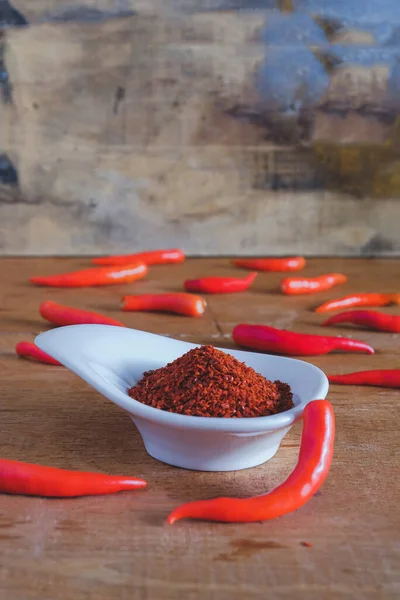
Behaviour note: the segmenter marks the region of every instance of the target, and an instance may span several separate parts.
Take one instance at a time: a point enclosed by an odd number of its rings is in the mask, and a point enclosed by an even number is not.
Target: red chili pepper
[[[206,301],[201,297],[196,295],[185,293],[172,293],[168,294],[156,294],[130,295],[122,297],[122,311],[158,311],[174,313],[192,317],[197,317],[204,314],[206,305]]]
[[[316,400],[311,402],[305,407],[303,417],[304,421],[299,456],[296,467],[286,481],[267,494],[245,499],[224,497],[208,500],[190,502],[182,505],[173,511],[168,518],[168,523],[172,524],[180,519],[187,518],[227,522],[249,522],[270,520],[284,515],[294,511],[305,505],[308,501],[320,488],[328,475],[332,460],[334,448],[335,426],[334,412],[330,403],[326,400]]]
[[[395,369],[393,370],[375,370],[356,372],[340,375],[329,375],[327,376],[330,382],[335,384],[352,385],[361,385],[392,388],[400,388],[400,369]]]
[[[133,282],[144,277],[148,271],[148,267],[143,263],[137,262],[129,265],[94,268],[52,276],[42,277],[31,277],[29,282],[39,285],[57,287],[84,287],[108,285]]]
[[[325,303],[316,308],[315,311],[319,313],[326,312],[359,306],[383,306],[393,304],[400,304],[400,293],[360,293],[332,300]]]
[[[144,262],[147,266],[179,263],[185,261],[185,255],[181,249],[162,249],[160,250],[148,251],[131,254],[93,258],[92,263],[99,265],[118,265],[129,264],[137,261]]]
[[[184,283],[185,290],[189,292],[217,294],[224,293],[232,293],[245,291],[251,286],[257,276],[257,272],[253,272],[243,278],[223,277],[208,277],[195,280],[186,280]]]
[[[72,471],[11,460],[0,459],[0,492],[11,494],[26,495],[46,497],[73,497],[108,494],[146,487],[147,483],[143,480],[130,477],[118,476],[86,472]]]
[[[306,264],[304,257],[298,256],[299,257],[269,258],[249,258],[233,259],[233,264],[239,267],[250,269],[254,271],[269,271],[273,272],[296,271],[303,269]]]
[[[344,275],[339,273],[331,273],[312,278],[286,278],[281,281],[281,291],[285,294],[294,295],[309,294],[327,290],[336,285],[342,284],[346,282],[348,278]]]
[[[326,354],[334,350],[341,350],[345,352],[366,352],[370,354],[374,354],[374,349],[369,345],[361,341],[341,337],[337,337],[303,334],[278,329],[268,326],[258,325],[240,324],[235,327],[233,331],[233,340],[240,346],[254,350],[272,352],[278,354],[286,354],[294,356],[310,356]]]
[[[17,344],[15,349],[17,354],[22,357],[29,357],[46,364],[58,366],[63,366],[59,362],[47,354],[37,347],[34,343],[26,341],[22,341]]]
[[[324,326],[336,325],[337,323],[348,322],[368,327],[380,331],[396,333],[400,333],[400,316],[396,316],[374,311],[347,311],[333,316],[323,323]]]
[[[80,324],[101,324],[125,327],[122,323],[116,320],[98,313],[64,306],[51,301],[45,301],[40,306],[39,310],[42,317],[50,322],[60,326],[64,326]]]

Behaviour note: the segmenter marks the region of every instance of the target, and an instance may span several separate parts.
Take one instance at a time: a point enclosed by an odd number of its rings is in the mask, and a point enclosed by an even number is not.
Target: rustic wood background
[[[132,251],[138,248],[181,245],[189,254],[265,254],[302,253],[314,255],[400,255],[400,109],[400,3],[396,0],[204,0],[14,0],[12,4],[0,0],[0,122],[0,254],[86,254]]]

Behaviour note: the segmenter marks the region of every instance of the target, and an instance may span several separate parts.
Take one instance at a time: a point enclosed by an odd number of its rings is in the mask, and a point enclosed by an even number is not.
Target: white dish
[[[305,405],[314,399],[326,397],[329,385],[326,376],[320,369],[306,362],[277,356],[234,350],[221,349],[245,363],[270,380],[280,380],[289,384],[294,394],[294,409],[275,415],[255,418],[213,418],[185,416],[156,409],[132,399],[127,392],[142,376],[145,371],[161,367],[181,356],[196,345],[133,329],[103,325],[77,325],[57,328],[41,334],[35,340],[36,345],[74,372],[100,393],[128,412],[140,433],[147,451],[152,457],[169,464],[188,469],[208,471],[227,471],[243,469],[258,465],[270,459],[276,453],[283,438],[293,424],[301,418]]]

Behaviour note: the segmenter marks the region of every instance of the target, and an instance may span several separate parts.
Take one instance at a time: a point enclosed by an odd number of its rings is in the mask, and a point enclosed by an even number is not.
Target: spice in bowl
[[[290,386],[280,381],[272,382],[232,356],[211,346],[202,346],[193,349],[166,366],[152,371],[145,372],[141,380],[134,386],[128,390],[129,395],[136,400],[155,408],[174,413],[192,416],[231,418],[244,418],[268,416],[288,410],[293,407],[292,394]]]

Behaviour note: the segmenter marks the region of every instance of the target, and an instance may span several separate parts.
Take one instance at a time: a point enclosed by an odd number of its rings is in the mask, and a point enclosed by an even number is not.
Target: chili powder
[[[292,393],[289,385],[278,381],[272,382],[232,356],[211,346],[202,346],[193,349],[166,366],[152,371],[145,372],[141,380],[134,386],[128,390],[129,395],[136,400],[155,408],[170,412],[192,416],[232,418],[267,416],[293,408]]]

